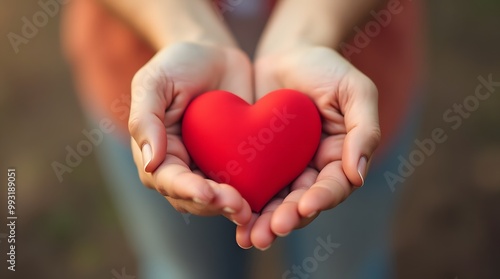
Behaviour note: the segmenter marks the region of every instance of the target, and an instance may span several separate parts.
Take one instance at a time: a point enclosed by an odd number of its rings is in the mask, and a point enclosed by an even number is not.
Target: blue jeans
[[[139,259],[139,271],[138,278],[151,279],[199,279],[222,279],[247,278],[252,267],[249,263],[249,255],[255,253],[259,254],[264,252],[247,251],[238,247],[235,241],[235,225],[223,217],[201,217],[181,214],[174,210],[167,200],[159,194],[141,185],[129,147],[111,136],[106,136],[103,142],[98,149],[98,157],[103,174],[122,220],[127,235]],[[377,159],[372,166],[364,187],[355,192],[344,202],[335,209],[322,213],[314,222],[305,228],[294,232],[280,241],[285,266],[279,268],[283,271],[282,278],[329,278],[353,279],[366,278],[391,278],[392,262],[390,243],[391,238],[390,227],[398,191],[392,192],[383,175],[385,171],[395,171],[399,162],[397,156],[407,154],[414,139],[417,124],[418,106],[408,115],[402,130],[394,140],[390,150]]]

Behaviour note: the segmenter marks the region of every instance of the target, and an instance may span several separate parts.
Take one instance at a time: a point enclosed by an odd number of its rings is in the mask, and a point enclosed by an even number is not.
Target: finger
[[[166,198],[178,212],[188,212],[195,215],[202,216],[212,216],[223,215],[237,225],[244,225],[249,224],[252,213],[249,205],[239,194],[234,188],[228,185],[218,184],[211,180],[207,180],[208,184],[212,187],[215,196],[209,204],[201,204],[190,199],[175,199],[166,195]]]
[[[164,196],[167,196],[175,199],[190,200],[200,205],[205,206],[212,202],[215,197],[214,190],[204,178],[193,173],[181,159],[168,154],[163,163],[154,171],[153,175],[154,183],[156,190]]]
[[[344,109],[345,122],[347,133],[344,143],[342,157],[343,169],[352,184],[358,186],[363,186],[367,171],[368,162],[380,141],[381,135],[378,116],[378,94],[376,86],[365,76],[360,71],[355,71],[355,73],[347,77],[342,83],[339,89],[347,92],[340,92],[341,95],[348,96],[341,105]]]
[[[322,211],[330,209],[336,206],[346,199],[350,195],[353,190],[349,181],[342,170],[341,161],[333,162],[325,166],[318,175],[317,180],[302,196],[298,204],[298,212],[303,217],[311,217]]]
[[[336,135],[332,135],[324,137],[321,141],[315,156],[313,159],[312,164],[317,170],[321,170],[328,164],[335,161],[342,161],[342,150],[345,140],[345,134],[338,134]]]
[[[268,204],[263,210],[261,214],[253,226],[250,237],[251,237],[251,241],[254,247],[262,251],[269,249],[272,243],[276,239],[276,235],[272,232],[271,227],[271,221],[273,213],[278,206],[282,203],[282,199],[275,199]]]
[[[273,215],[271,222],[271,229],[277,236],[283,237],[287,235],[295,229],[303,227],[310,223],[315,218],[303,218],[298,211],[298,202],[306,191],[313,185],[316,180],[318,173],[315,169],[307,168],[293,183],[291,186],[291,191],[284,200],[282,204],[277,208]]]
[[[181,136],[177,135],[169,134],[167,134],[167,138],[168,144],[166,152],[167,154],[172,155],[178,158],[183,162],[184,162],[186,166],[191,166],[192,161],[186,148],[182,140]]]
[[[205,178],[206,178],[206,175],[198,169],[194,169],[196,170],[193,170],[193,173]]]
[[[131,135],[141,150],[143,165],[143,169],[147,172],[153,172],[165,158],[167,142],[165,127],[164,123],[165,111],[170,105],[172,96],[173,85],[165,75],[164,77],[162,71],[148,64],[136,73],[132,82],[131,105],[129,121],[129,130]]]
[[[229,185],[225,184],[219,184],[212,180],[207,180],[210,186],[213,188],[216,195],[213,201],[209,206],[215,208],[219,211],[219,214],[223,215],[237,225],[241,226],[249,223],[252,215],[251,209],[248,203],[235,188]]]
[[[300,189],[292,192],[286,197],[282,204],[277,207],[275,211],[272,215],[270,226],[272,232],[276,235],[282,237],[286,236],[297,227],[298,227],[301,221],[301,217],[298,211],[298,202],[300,198],[306,191],[305,189]]]
[[[259,216],[257,213],[252,213],[250,220],[247,225],[239,226],[236,229],[236,241],[239,246],[244,249],[249,249],[254,246],[253,245],[251,239],[251,232],[254,225]]]
[[[141,151],[137,144],[133,138],[131,138],[131,149],[134,162],[137,167],[137,171],[141,182],[145,186],[151,189],[154,189],[154,183],[152,177],[143,171],[145,170],[139,166],[143,166],[143,160],[142,156]]]

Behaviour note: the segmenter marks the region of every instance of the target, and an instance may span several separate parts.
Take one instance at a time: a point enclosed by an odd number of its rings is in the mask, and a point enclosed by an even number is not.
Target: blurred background
[[[10,31],[19,33],[23,16],[31,16],[40,9],[36,1],[0,0],[0,220],[6,220],[7,167],[17,168],[17,259],[15,276],[6,270],[7,227],[0,222],[0,278],[117,278],[124,273],[133,276],[137,274],[135,259],[96,164],[94,154],[84,158],[81,164],[60,183],[51,166],[53,161],[63,162],[67,153],[66,146],[75,146],[83,137],[81,131],[87,126],[76,98],[69,69],[62,58],[59,39],[59,14],[49,20],[27,44],[21,44],[16,54],[7,37]],[[500,278],[500,86],[465,119],[458,130],[446,129],[449,139],[435,150],[403,185],[396,185],[395,191],[402,195],[394,227],[398,278]],[[500,82],[500,0],[442,0],[427,2],[427,87],[418,139],[428,138],[435,128],[444,127],[443,113],[473,94],[479,82],[478,76],[489,77]],[[268,272],[266,278],[276,278]]]

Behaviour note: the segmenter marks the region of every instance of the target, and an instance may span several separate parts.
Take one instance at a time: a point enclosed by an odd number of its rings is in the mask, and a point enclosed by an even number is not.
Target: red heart
[[[235,187],[248,202],[254,212],[259,212],[269,200],[301,174],[313,157],[319,144],[321,135],[321,121],[316,105],[305,95],[294,90],[282,89],[268,94],[252,106],[239,97],[231,93],[223,91],[213,91],[201,95],[191,102],[185,112],[182,125],[182,134],[184,143],[195,164],[210,178],[220,183],[226,183]]]

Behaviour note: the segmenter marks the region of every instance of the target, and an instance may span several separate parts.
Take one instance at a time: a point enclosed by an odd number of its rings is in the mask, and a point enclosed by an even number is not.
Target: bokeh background
[[[96,164],[95,154],[85,157],[81,165],[59,182],[51,166],[52,161],[64,161],[67,145],[74,146],[83,138],[81,131],[87,126],[75,95],[69,70],[62,57],[59,40],[59,15],[53,18],[16,54],[6,37],[9,32],[20,32],[22,16],[31,16],[40,9],[35,1],[0,0],[0,221],[0,278],[113,278],[113,270],[121,274],[123,267],[128,275],[137,275],[135,259]],[[500,278],[500,86],[487,101],[481,101],[478,109],[455,131],[447,129],[449,139],[419,166],[404,186],[396,185],[396,191],[402,196],[397,213],[394,244],[398,258],[397,269],[398,278]],[[475,92],[478,81],[476,77],[492,75],[494,81],[500,81],[500,0],[441,0],[427,2],[426,28],[427,32],[427,85],[418,139],[428,138],[433,128],[443,127],[443,113]],[[6,174],[8,166],[17,168],[17,270],[14,274],[6,271],[5,209],[6,195]],[[256,273],[255,278],[279,278],[281,270],[266,269],[265,273]],[[256,262],[258,266],[264,267],[274,255],[270,254]]]

